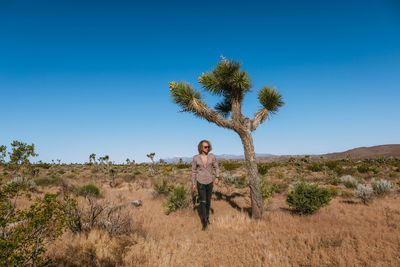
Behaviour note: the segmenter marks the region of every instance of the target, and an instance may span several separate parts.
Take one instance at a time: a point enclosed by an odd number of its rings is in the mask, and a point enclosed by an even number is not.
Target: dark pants
[[[202,184],[197,181],[197,186],[200,204],[200,212],[203,225],[204,224],[206,224],[209,217],[209,213],[211,200],[213,185],[213,181],[209,184]]]

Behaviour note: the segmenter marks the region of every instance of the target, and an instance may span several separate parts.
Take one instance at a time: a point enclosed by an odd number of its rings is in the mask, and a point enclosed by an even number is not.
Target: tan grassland
[[[206,231],[202,231],[198,212],[192,207],[166,215],[163,204],[166,200],[164,196],[157,195],[153,188],[153,183],[159,183],[164,178],[172,183],[190,186],[190,169],[177,169],[173,165],[159,166],[159,173],[151,178],[146,171],[150,165],[120,166],[112,166],[116,171],[115,179],[117,186],[110,187],[110,176],[104,166],[93,172],[94,166],[84,165],[61,165],[52,167],[48,170],[41,170],[39,176],[44,176],[59,173],[61,183],[51,186],[39,187],[38,195],[48,192],[59,192],[64,184],[72,187],[94,182],[100,189],[102,195],[97,201],[106,201],[118,204],[140,199],[144,204],[140,207],[126,207],[123,211],[129,214],[132,222],[130,231],[125,234],[111,237],[105,230],[99,229],[74,234],[68,230],[59,238],[48,246],[47,254],[57,266],[400,266],[400,196],[397,185],[388,196],[374,199],[368,206],[353,197],[337,196],[326,206],[313,215],[302,216],[292,213],[286,203],[287,190],[275,194],[267,203],[262,221],[252,220],[247,212],[249,205],[248,188],[240,189],[224,184],[215,187],[212,202],[211,224]],[[309,181],[316,182],[324,186],[329,186],[327,172],[312,172],[305,169],[299,170],[297,165],[282,165],[270,169],[265,178],[276,184],[289,184],[297,179],[299,175]],[[387,178],[396,184],[400,176],[393,166],[381,167],[379,173],[361,173],[354,175],[368,182],[373,177]],[[76,197],[81,205],[88,205],[83,197]],[[241,167],[232,173],[245,174],[245,168]],[[344,189],[342,184],[337,188]],[[221,167],[222,173],[227,172]],[[20,205],[27,206],[23,201]]]

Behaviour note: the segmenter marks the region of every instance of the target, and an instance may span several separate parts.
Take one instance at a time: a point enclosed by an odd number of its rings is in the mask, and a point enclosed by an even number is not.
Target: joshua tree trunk
[[[250,190],[251,203],[252,211],[252,217],[257,218],[261,218],[263,209],[263,203],[260,190],[260,183],[258,177],[258,172],[256,158],[254,148],[253,141],[251,133],[240,136],[243,145],[245,157],[245,162],[248,175],[249,184]]]

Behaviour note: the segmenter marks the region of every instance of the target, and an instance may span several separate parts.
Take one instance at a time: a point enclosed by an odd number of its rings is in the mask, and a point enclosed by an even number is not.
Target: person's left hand
[[[216,186],[219,182],[219,179],[217,177],[215,180],[215,181]]]

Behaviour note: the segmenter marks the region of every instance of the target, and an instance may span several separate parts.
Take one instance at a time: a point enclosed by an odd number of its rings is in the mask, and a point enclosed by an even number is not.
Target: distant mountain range
[[[310,159],[314,159],[336,160],[343,159],[349,156],[353,159],[357,160],[369,158],[384,158],[391,157],[400,159],[400,144],[390,144],[386,145],[382,145],[369,147],[360,147],[352,149],[342,152],[337,152],[324,154],[314,155],[309,155]],[[291,157],[303,157],[308,154],[300,155],[282,155],[264,154],[260,154],[256,153],[257,161],[261,162],[280,161],[284,161]],[[241,160],[245,159],[243,155],[238,155],[223,154],[219,155],[215,155],[217,159],[234,160]],[[182,158],[182,162],[191,162],[194,157],[172,157],[173,158],[162,159],[169,163],[178,162],[180,158]]]

